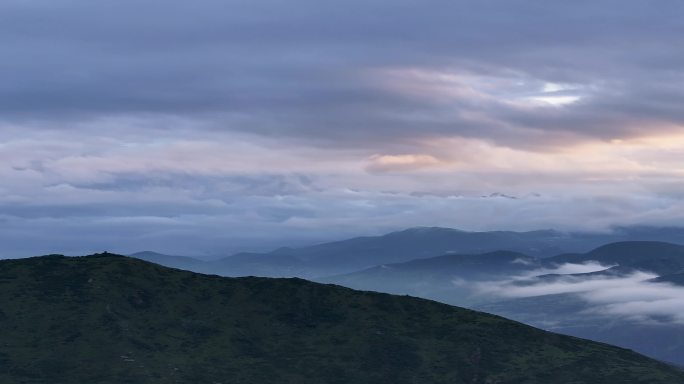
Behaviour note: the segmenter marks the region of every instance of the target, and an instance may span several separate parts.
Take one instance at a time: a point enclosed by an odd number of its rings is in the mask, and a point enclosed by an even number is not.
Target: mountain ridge
[[[191,264],[177,264],[198,272],[217,273],[228,276],[254,275],[276,277],[290,277],[295,276],[314,278],[353,272],[378,265],[396,263],[439,256],[450,253],[471,254],[503,250],[515,251],[540,258],[547,258],[562,254],[587,252],[604,244],[627,240],[654,240],[684,243],[684,229],[674,228],[657,229],[637,227],[618,228],[610,234],[565,232],[549,229],[520,232],[510,231],[492,231],[474,232],[442,227],[414,227],[377,236],[364,236],[294,248],[282,247],[269,252],[242,252],[215,260]],[[158,261],[164,265],[175,266],[172,259]]]
[[[302,279],[228,278],[176,270],[124,256],[101,254],[88,257],[53,256],[0,261],[1,327],[12,332],[0,332],[0,380],[16,382],[93,383],[184,382],[301,383],[393,383],[508,384],[565,383],[610,384],[617,382],[664,384],[684,382],[683,371],[620,348],[542,331],[495,316],[416,298],[357,291],[333,285],[316,284]]]

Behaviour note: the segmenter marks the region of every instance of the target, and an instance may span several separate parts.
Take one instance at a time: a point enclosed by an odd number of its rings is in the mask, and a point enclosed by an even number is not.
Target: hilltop
[[[416,298],[360,291],[298,279],[226,278],[177,270],[126,257],[102,254],[75,258],[56,256],[0,261],[0,327],[0,381],[18,383],[213,383],[483,383],[653,383],[684,383],[684,372],[621,348],[550,333],[499,317]]]

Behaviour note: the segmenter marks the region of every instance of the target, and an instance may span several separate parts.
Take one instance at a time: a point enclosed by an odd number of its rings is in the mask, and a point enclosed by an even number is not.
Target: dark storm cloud
[[[83,122],[103,116],[153,116],[178,115],[198,121],[195,129],[241,130],[269,135],[356,145],[380,138],[389,142],[409,138],[452,136],[480,137],[507,145],[524,146],[553,141],[553,133],[564,132],[605,139],[639,135],[646,131],[684,124],[682,82],[683,51],[677,48],[682,44],[684,5],[677,1],[596,1],[556,2],[526,0],[504,1],[353,1],[326,3],[305,0],[291,1],[102,1],[65,0],[59,1],[7,1],[0,4],[0,55],[0,110],[5,121],[34,121],[33,127],[51,126],[60,120]],[[434,98],[400,94],[371,79],[390,68],[414,68],[449,73],[466,73],[499,81],[520,81],[539,87],[546,82],[575,84],[583,96],[577,103],[558,108],[520,108],[501,101],[520,96],[518,88],[492,91],[493,99],[475,101],[463,96],[439,101]],[[472,119],[474,113],[488,118]]]

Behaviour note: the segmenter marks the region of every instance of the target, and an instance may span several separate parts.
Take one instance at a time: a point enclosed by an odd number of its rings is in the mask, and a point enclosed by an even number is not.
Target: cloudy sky
[[[284,0],[3,0],[0,6],[0,249],[5,257],[53,252],[78,253],[106,250],[121,252],[149,249],[182,254],[213,254],[369,234],[418,225],[448,226],[471,230],[557,228],[567,230],[606,230],[618,224],[677,225],[684,215],[684,4],[679,0],[585,0],[571,1],[523,0],[348,0],[344,1]]]

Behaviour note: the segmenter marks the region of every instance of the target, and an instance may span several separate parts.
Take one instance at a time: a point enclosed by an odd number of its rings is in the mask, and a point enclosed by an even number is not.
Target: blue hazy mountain
[[[586,253],[580,254],[564,254],[552,257],[546,260],[558,263],[580,263],[588,261],[597,261],[607,264],[612,264],[627,265],[656,260],[667,260],[684,263],[684,246],[672,243],[653,241],[623,241],[604,245]]]
[[[669,283],[677,285],[684,286],[684,270],[683,272],[668,274],[659,277],[653,280],[657,282]]]
[[[684,270],[684,246],[671,243],[636,241],[607,244],[582,254],[567,254],[546,258],[541,258],[510,251],[499,251],[473,255],[451,254],[431,258],[419,259],[401,263],[385,264],[350,273],[321,278],[319,281],[330,282],[358,289],[374,290],[427,297],[460,305],[471,304],[464,295],[469,289],[467,281],[488,281],[508,278],[543,268],[552,269],[557,266],[567,263],[577,263],[597,262],[606,266],[604,270],[570,275],[579,278],[590,278],[600,276],[626,275],[635,271],[644,271],[664,275]],[[569,275],[545,274],[534,276],[535,282],[570,276]]]
[[[506,231],[472,232],[436,227],[419,227],[391,233],[381,236],[361,237],[298,248],[282,248],[266,253],[242,253],[204,264],[202,270],[229,276],[255,275],[260,276],[284,276],[315,277],[352,272],[379,265],[402,262],[450,254],[474,254],[504,250],[521,253],[539,258],[544,258],[566,253],[582,253],[608,243],[627,240],[639,240],[679,242],[684,243],[684,229],[639,227],[619,228],[610,233],[571,233],[549,230],[522,232]]]
[[[460,305],[472,305],[480,299],[471,292],[470,282],[497,280],[540,268],[543,260],[516,252],[506,251],[496,251],[482,254],[451,254],[430,258],[414,260],[402,263],[386,264],[351,273],[321,278],[316,281],[337,284],[357,289],[412,295]]]

